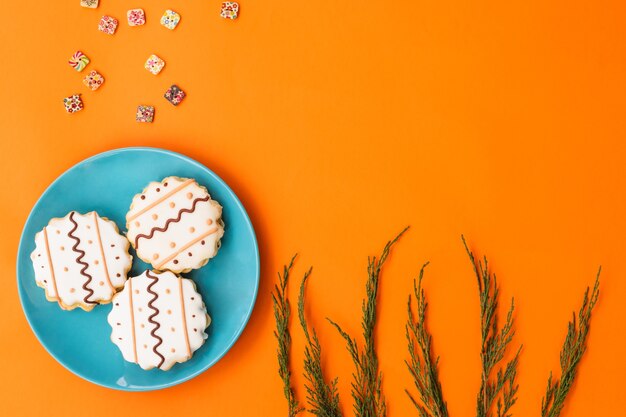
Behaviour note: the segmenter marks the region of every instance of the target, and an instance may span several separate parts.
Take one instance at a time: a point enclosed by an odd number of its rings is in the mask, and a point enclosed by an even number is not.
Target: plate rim
[[[41,194],[31,209],[22,229],[18,246],[16,260],[16,280],[20,305],[31,330],[40,344],[52,358],[64,368],[80,378],[98,386],[120,391],[133,392],[143,392],[160,390],[175,386],[190,380],[203,373],[220,361],[232,348],[241,336],[251,317],[257,300],[260,283],[260,254],[255,230],[247,211],[237,195],[223,179],[206,166],[192,158],[181,153],[158,147],[140,147],[127,147],[117,148],[98,153],[76,163],[57,176],[46,188]],[[25,308],[23,299],[26,295],[20,284],[20,259],[22,255],[26,229],[34,213],[39,207],[43,198],[49,193],[51,188],[67,174],[82,165],[101,158],[129,151],[142,151],[158,153],[179,158],[205,171],[226,189],[234,198],[235,202],[244,215],[244,218],[251,233],[255,250],[256,281],[251,304],[244,320],[227,347],[211,361],[204,366],[188,375],[174,381],[148,387],[127,387],[102,383],[84,375],[79,371],[73,369],[50,350],[40,335],[35,329],[30,317]]]

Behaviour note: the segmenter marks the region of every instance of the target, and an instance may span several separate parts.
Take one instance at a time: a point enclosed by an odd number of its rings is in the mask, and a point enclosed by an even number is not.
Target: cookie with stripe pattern
[[[177,273],[185,272],[202,267],[218,253],[224,231],[224,223],[222,219],[222,206],[212,198],[206,188],[198,184],[196,180],[171,176],[159,182],[152,182],[141,193],[134,196],[130,209],[126,216],[127,237],[136,251],[139,258],[150,264],[157,270],[167,270]]]
[[[36,284],[44,289],[46,298],[52,302],[57,302],[62,309],[69,310],[79,307],[86,311],[92,310],[96,305],[109,303],[116,292],[123,286],[132,263],[132,257],[129,253],[129,241],[120,234],[116,224],[104,217],[99,216],[95,211],[85,214],[72,211],[62,218],[54,218],[39,232],[35,236],[35,249],[31,254],[35,275]]]
[[[174,364],[184,362],[190,359],[195,351],[201,347],[207,338],[205,331],[211,322],[201,296],[192,280],[180,277],[169,271],[161,272],[147,270],[138,276],[129,278],[124,287],[113,299],[113,307],[107,319],[112,329],[111,338],[112,342],[117,345],[126,361],[135,363],[145,370],[156,368],[168,371]]]

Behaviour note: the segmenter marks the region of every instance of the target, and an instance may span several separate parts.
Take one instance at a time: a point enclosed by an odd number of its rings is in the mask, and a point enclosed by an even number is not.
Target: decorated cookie
[[[76,70],[76,71],[81,72],[87,65],[90,61],[88,57],[83,53],[80,51],[76,51],[68,61],[68,64]]]
[[[144,68],[150,72],[155,75],[159,74],[163,68],[166,62],[154,54],[149,57],[144,65]]]
[[[80,94],[75,94],[65,98],[63,100],[66,112],[71,114],[83,110],[84,106]]]
[[[89,312],[96,305],[110,302],[114,294],[123,286],[132,262],[132,257],[128,254],[129,244],[125,237],[119,234],[117,226],[111,221],[101,217],[95,211],[82,215],[72,210],[66,217],[52,219],[46,227],[35,235],[36,247],[31,256],[35,272],[36,283],[45,290],[46,298],[50,301],[56,301],[65,311],[79,307]]]
[[[101,74],[94,70],[91,70],[86,76],[83,80],[83,84],[85,84],[90,90],[94,91],[98,89],[104,82],[104,78]]]
[[[146,123],[152,123],[154,119],[154,116],[155,110],[153,106],[149,106],[139,105],[137,109],[136,116],[136,120],[137,122]]]
[[[184,362],[190,359],[195,351],[203,345],[207,337],[205,330],[211,322],[202,299],[192,280],[179,277],[168,271],[160,273],[155,271],[146,271],[139,276],[129,278],[124,287],[113,299],[113,307],[108,317],[108,321],[112,328],[111,339],[118,347],[126,361],[136,363],[146,370],[157,368],[168,370],[176,363]]]
[[[164,96],[169,102],[175,106],[177,106],[182,102],[186,95],[186,93],[176,85],[172,85],[165,93]]]
[[[228,2],[223,2],[221,6],[221,17],[228,19],[232,19],[233,20],[237,18],[239,10],[239,4],[236,2],[226,1]]]
[[[224,231],[224,224],[221,218],[222,208],[220,204],[211,198],[207,190],[192,179],[169,177],[159,182],[152,182],[142,192],[134,197],[129,211],[126,216],[127,237],[137,252],[137,256],[158,270],[168,270],[178,273],[200,268],[217,254]]]
[[[97,8],[98,6],[99,0],[80,0],[80,4],[82,7],[89,8]]]
[[[99,23],[98,29],[103,32],[107,34],[112,35],[114,34],[116,30],[118,25],[118,21],[116,18],[106,15],[101,18],[101,19]]]
[[[181,18],[179,14],[177,12],[168,9],[164,13],[160,20],[161,25],[171,30],[175,29],[176,27],[179,23]]]
[[[127,19],[129,26],[140,26],[145,24],[146,22],[144,10],[139,8],[140,9],[132,9],[127,11]]]

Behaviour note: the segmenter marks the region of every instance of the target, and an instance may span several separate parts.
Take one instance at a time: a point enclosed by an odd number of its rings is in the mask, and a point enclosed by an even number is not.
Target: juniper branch
[[[510,361],[503,366],[499,364],[503,359],[515,334],[513,314],[515,307],[513,298],[509,308],[504,325],[499,328],[498,323],[498,312],[499,290],[496,276],[489,271],[487,258],[483,256],[483,261],[476,260],[462,235],[462,240],[473,267],[479,290],[481,317],[481,338],[482,342],[481,355],[482,368],[480,389],[477,398],[477,417],[492,417],[495,404],[497,409],[496,417],[510,417],[509,411],[516,401],[519,386],[516,381],[521,345]]]
[[[339,396],[337,388],[337,377],[329,382],[325,379],[321,359],[322,349],[315,330],[312,326],[310,332],[307,324],[305,314],[305,289],[307,281],[311,273],[311,268],[305,274],[300,286],[300,290],[298,302],[298,314],[300,323],[306,338],[304,365],[304,376],[308,382],[305,386],[307,393],[307,399],[308,403],[311,407],[309,411],[319,417],[341,417],[342,415],[339,404]]]
[[[353,406],[356,417],[386,417],[386,402],[382,389],[382,374],[379,370],[378,356],[376,350],[375,330],[377,319],[376,308],[380,274],[382,267],[386,261],[392,247],[406,231],[408,227],[386,244],[379,259],[375,257],[368,258],[368,278],[366,282],[366,298],[362,304],[362,327],[364,342],[364,347],[360,349],[355,338],[346,333],[337,323],[328,319],[331,324],[335,327],[346,342],[347,349],[355,365],[355,370],[353,377],[351,393],[354,400]]]
[[[568,394],[575,379],[580,361],[586,349],[586,344],[592,315],[592,311],[597,301],[599,294],[599,280],[601,268],[598,271],[593,289],[590,294],[590,289],[588,286],[584,294],[583,302],[578,315],[578,324],[576,319],[576,315],[574,312],[572,319],[568,324],[568,328],[564,343],[561,350],[560,357],[560,361],[561,375],[560,379],[553,379],[552,372],[548,379],[546,393],[542,400],[541,413],[542,417],[558,417],[562,410]]]
[[[298,401],[295,396],[291,383],[290,356],[291,338],[289,328],[291,309],[287,293],[287,288],[290,272],[297,255],[294,255],[289,264],[284,266],[282,275],[278,272],[279,283],[275,285],[274,290],[272,293],[273,309],[276,325],[276,329],[274,333],[278,343],[278,348],[277,353],[279,366],[278,371],[280,377],[283,383],[283,392],[288,404],[288,417],[294,417],[305,409],[300,406]]]
[[[435,360],[432,345],[432,336],[426,328],[426,313],[428,304],[422,285],[424,270],[429,263],[425,263],[421,268],[418,280],[413,280],[417,317],[413,313],[411,294],[408,298],[408,318],[406,326],[406,334],[410,359],[405,361],[419,395],[420,402],[406,388],[405,391],[418,411],[420,417],[448,417],[447,403],[444,401],[441,384],[438,373],[439,356]]]

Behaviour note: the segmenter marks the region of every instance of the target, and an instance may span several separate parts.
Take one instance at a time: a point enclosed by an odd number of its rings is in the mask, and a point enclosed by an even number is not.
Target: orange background
[[[311,322],[318,328],[329,374],[340,376],[340,392],[346,416],[352,414],[349,387],[352,366],[339,336],[323,319],[328,315],[356,334],[368,255],[378,253],[385,242],[408,223],[413,227],[397,246],[381,279],[379,348],[390,417],[416,415],[403,389],[412,383],[403,363],[406,353],[404,331],[406,298],[422,262],[431,260],[425,284],[430,303],[429,327],[434,335],[445,395],[452,416],[472,416],[479,382],[479,311],[476,284],[459,237],[463,232],[477,252],[487,254],[502,285],[503,302],[514,294],[518,308],[516,341],[525,343],[519,371],[520,392],[514,415],[538,416],[548,372],[558,369],[558,354],[572,310],[579,308],[584,288],[592,283],[599,263],[603,266],[601,295],[593,321],[589,347],[563,417],[625,415],[623,396],[626,272],[624,252],[626,229],[626,123],[626,9],[621,1],[519,1],[433,2],[241,1],[241,16],[234,22],[219,18],[219,1],[143,1],[102,0],[98,10],[83,9],[74,1],[3,2],[1,25],[0,173],[5,180],[2,187],[0,258],[7,289],[0,294],[1,415],[24,416],[86,409],[91,416],[205,413],[216,416],[287,415],[276,366],[270,295],[276,272],[296,250],[301,254],[291,292],[294,302],[299,278],[309,264],[315,267],[308,291]],[[187,154],[207,165],[231,185],[248,209],[258,235],[262,259],[261,287],[255,311],[242,337],[224,359],[197,379],[167,390],[148,393],[120,393],[87,383],[61,367],[37,342],[21,311],[13,271],[21,228],[39,195],[59,174],[84,158],[115,147],[158,146]],[[85,52],[107,81],[97,92],[88,91],[66,61],[77,48]],[[301,370],[302,332],[293,327],[296,392],[303,398]],[[170,106],[161,96],[171,83],[178,83],[189,95],[179,107]],[[62,97],[82,92],[86,110],[72,116],[63,112]],[[180,26],[172,32],[160,27],[157,19],[168,6],[182,14]],[[118,33],[111,37],[97,31],[98,18],[105,13],[121,19]],[[144,7],[148,21],[145,27],[129,28],[124,20],[127,8]],[[136,124],[134,115],[137,104],[156,105],[154,124]],[[155,77],[142,68],[146,58],[154,52],[167,61],[164,71]]]

